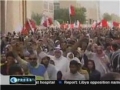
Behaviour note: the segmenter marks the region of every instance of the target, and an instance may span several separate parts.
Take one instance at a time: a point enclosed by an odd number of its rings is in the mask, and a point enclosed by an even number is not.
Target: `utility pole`
[[[1,33],[3,33],[4,35],[5,31],[5,1],[3,0],[1,1],[0,2],[1,6],[0,10],[1,8],[0,12],[1,10],[1,30],[0,28]]]
[[[101,19],[100,16],[101,15],[100,12],[100,1],[97,1],[97,19],[100,20]]]
[[[27,19],[27,1],[26,0],[22,0],[22,13],[23,23],[23,27]]]

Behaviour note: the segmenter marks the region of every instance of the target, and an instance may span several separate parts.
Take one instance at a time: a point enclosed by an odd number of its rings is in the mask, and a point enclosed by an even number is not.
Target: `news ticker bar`
[[[81,80],[83,81],[79,80],[74,81],[76,80],[63,80],[65,81],[61,80],[57,81],[56,79],[56,81],[52,80],[36,80],[35,76],[1,76],[1,85],[56,85],[54,84],[61,85],[73,85],[77,84],[84,85],[94,85],[101,84],[99,85],[103,84],[107,84],[105,85],[110,84],[116,84],[120,85],[120,81],[87,81],[85,80],[86,81]]]
[[[79,80],[76,81],[72,80],[73,81],[69,80],[70,81],[66,80],[68,81],[65,80],[63,81],[36,81],[36,84],[42,85],[43,84],[48,84],[48,85],[52,84],[56,84],[63,85],[61,84],[66,85],[76,85],[74,84],[78,85],[76,84],[83,85],[95,85],[100,84],[98,85],[103,84],[119,84],[120,86],[120,81],[85,81],[87,80],[83,81]]]

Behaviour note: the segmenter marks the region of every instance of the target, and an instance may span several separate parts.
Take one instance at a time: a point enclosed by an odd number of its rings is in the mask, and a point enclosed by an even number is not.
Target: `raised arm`
[[[82,38],[78,40],[79,41],[75,43],[72,47],[72,51],[73,53],[76,49],[77,50],[78,47],[81,47],[81,49],[83,45],[82,44],[83,42],[87,44],[88,44],[89,40],[90,39],[84,38]],[[86,47],[87,49],[87,46]]]
[[[18,54],[18,52],[16,50],[16,45],[14,46],[12,46],[12,51],[16,59],[20,64],[20,65],[25,66],[29,63],[28,62],[22,59],[21,58]]]

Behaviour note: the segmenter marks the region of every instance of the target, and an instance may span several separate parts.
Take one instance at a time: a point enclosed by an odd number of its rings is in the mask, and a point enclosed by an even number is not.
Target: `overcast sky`
[[[106,12],[111,13],[109,14],[113,13],[116,14],[120,16],[120,0],[105,0],[107,1],[100,0],[100,10],[102,14]]]

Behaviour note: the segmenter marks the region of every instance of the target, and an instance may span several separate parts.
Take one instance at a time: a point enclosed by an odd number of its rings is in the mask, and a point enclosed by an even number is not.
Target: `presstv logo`
[[[10,81],[9,79],[11,85],[12,84],[23,84],[21,85],[26,84],[34,84],[35,86],[36,83],[35,76],[10,76]]]

